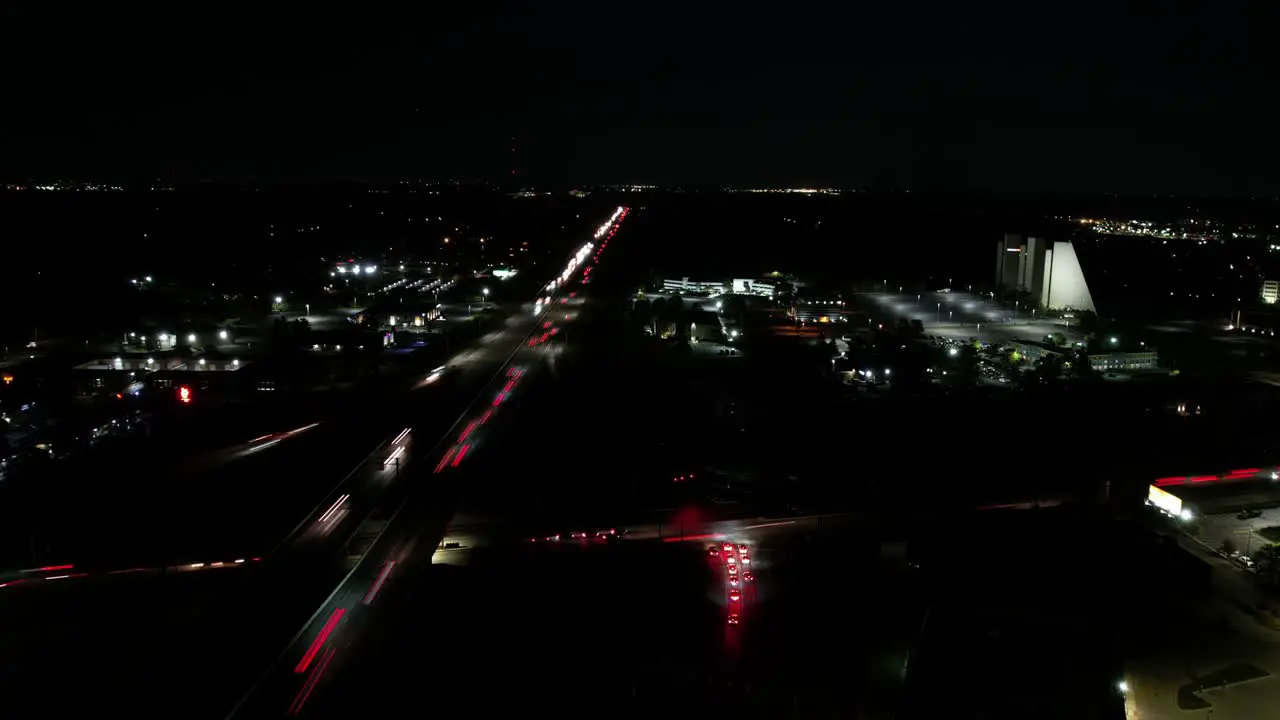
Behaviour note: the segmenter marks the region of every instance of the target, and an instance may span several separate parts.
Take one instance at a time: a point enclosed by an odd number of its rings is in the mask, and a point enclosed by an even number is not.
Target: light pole
[[[937,317],[936,322],[940,324],[940,312],[941,302],[937,303]]]

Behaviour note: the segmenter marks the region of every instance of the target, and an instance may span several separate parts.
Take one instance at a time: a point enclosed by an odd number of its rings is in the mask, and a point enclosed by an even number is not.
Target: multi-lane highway
[[[86,655],[84,660],[101,664],[89,683],[99,691],[61,700],[58,707],[67,712],[109,708],[146,716],[161,713],[186,717],[221,717],[240,699],[315,608],[340,584],[346,589],[356,586],[371,563],[359,561],[372,547],[384,548],[401,530],[390,518],[412,519],[403,528],[444,528],[451,478],[473,458],[489,451],[520,399],[527,372],[540,372],[566,335],[557,331],[571,324],[582,301],[575,290],[561,290],[583,277],[602,241],[594,239],[575,251],[559,274],[505,318],[488,318],[489,331],[438,367],[410,380],[398,396],[365,404],[383,410],[282,428],[201,458],[174,488],[217,510],[203,513],[223,525],[207,553],[171,552],[153,562],[107,566],[61,563],[0,580],[0,591],[38,605],[39,596],[108,598],[114,606],[131,602],[139,607],[116,633],[111,613],[85,614],[90,637],[126,638],[128,645]],[[41,693],[57,691],[56,648],[41,646],[43,634],[34,632],[23,644],[39,651],[5,667],[3,681]],[[247,525],[274,512],[275,539],[251,549],[227,547],[227,540],[261,530]],[[187,545],[156,529],[171,519],[158,517],[115,525],[147,534],[158,549]],[[283,523],[279,507],[312,506],[299,523],[296,509]],[[199,539],[206,527],[185,527],[172,520],[185,537]],[[198,482],[207,488],[204,499],[189,487]],[[612,230],[624,216],[620,211],[605,224]],[[161,611],[142,611],[158,602]]]
[[[457,597],[457,588],[441,587],[452,575],[444,570],[481,562],[492,577],[494,557],[513,557],[536,578],[540,563],[527,556],[539,550],[498,524],[451,525],[438,545],[411,532],[398,535],[370,554],[371,561],[325,605],[235,717],[293,716],[340,719],[361,711],[376,712],[412,704],[420,692],[401,681],[419,674],[421,703],[454,684],[459,696],[440,698],[440,702],[458,702],[489,682],[528,688],[524,678],[509,678],[510,668],[521,664],[509,654],[530,652],[507,638],[508,633],[523,635],[544,622],[526,596],[565,594],[561,602],[568,607],[582,603],[585,621],[604,637],[625,635],[632,616],[647,613],[643,604],[625,594],[614,596],[609,582],[587,583],[595,595],[576,595],[571,584],[548,579],[546,588],[530,586],[527,575],[512,573],[485,601],[494,610],[490,622],[483,621],[485,610],[450,610],[447,602],[429,602],[432,596]],[[642,524],[627,528],[593,528],[576,538],[568,527],[557,540],[540,543],[548,559],[578,558],[588,564],[579,572],[590,577],[591,555],[625,577],[630,557],[685,558],[685,567],[697,566],[696,556],[705,556],[711,581],[709,634],[713,639],[721,625],[725,646],[736,646],[754,621],[752,610],[764,593],[772,592],[770,566],[778,560],[776,548],[786,537],[843,524],[844,515],[819,518],[748,518],[717,522],[675,533],[672,525]],[[476,634],[468,639],[475,647],[420,643],[433,625],[464,621]],[[547,648],[537,648],[548,653],[530,673],[563,672],[568,679],[582,673],[579,664],[590,660],[559,656]],[[491,697],[465,700],[471,708],[517,708],[527,703],[517,694],[498,692]],[[483,657],[488,652],[495,655],[494,673],[460,658]],[[603,663],[621,663],[618,675],[629,677],[632,669],[625,658],[598,658]],[[567,636],[584,630],[568,622],[560,628]],[[469,633],[438,631],[437,637],[466,637]],[[528,698],[530,711],[546,698]],[[661,587],[663,583],[637,580],[639,584]],[[707,555],[709,545],[718,548],[715,556]],[[616,608],[617,616],[610,619],[608,608]]]
[[[342,538],[350,568],[233,712],[238,718],[300,713],[326,676],[340,666],[339,647],[352,641],[382,591],[401,574],[430,561],[449,518],[452,476],[476,454],[493,451],[504,426],[504,419],[519,401],[522,385],[546,368],[548,360],[554,357],[583,303],[582,285],[628,212],[620,207],[597,231],[594,241],[583,245],[519,317],[510,318],[507,329],[518,341],[444,437],[433,443],[417,439],[421,435],[408,424],[377,449],[357,471],[340,483],[286,541],[280,550],[332,543],[329,538]],[[400,493],[385,492],[386,485],[398,486]]]

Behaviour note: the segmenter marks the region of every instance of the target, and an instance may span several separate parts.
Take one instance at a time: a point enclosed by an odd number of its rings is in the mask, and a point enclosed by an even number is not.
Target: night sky
[[[0,10],[0,58],[4,81],[0,117],[0,177],[21,178],[285,180],[327,178],[507,180],[514,162],[524,182],[566,184],[616,183],[863,186],[920,190],[1045,191],[1240,195],[1280,193],[1274,98],[1277,92],[1276,15],[1265,3],[1116,3],[1097,11],[1066,3],[956,3],[945,10],[901,3],[846,3],[843,10],[793,3],[592,3],[560,2],[511,9],[492,4],[313,4],[294,11],[216,4],[145,11],[111,2],[91,11],[58,3]]]

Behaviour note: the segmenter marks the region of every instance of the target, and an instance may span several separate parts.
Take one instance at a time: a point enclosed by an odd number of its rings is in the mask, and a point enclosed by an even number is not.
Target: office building
[[[732,292],[739,294],[756,295],[764,297],[771,297],[777,292],[777,283],[770,281],[764,281],[751,279],[735,278],[731,282]]]
[[[997,243],[996,284],[1005,289],[1027,294],[1048,309],[1068,309],[1096,311],[1080,262],[1071,243],[1061,241],[1050,243],[1042,238],[1026,237],[1010,233]]]
[[[1261,292],[1261,298],[1264,303],[1269,304],[1275,304],[1280,297],[1280,281],[1274,280],[1267,280],[1262,283]]]
[[[664,280],[662,290],[666,292],[720,294],[725,292],[728,284],[723,281],[705,282],[692,280],[687,277],[682,278]]]

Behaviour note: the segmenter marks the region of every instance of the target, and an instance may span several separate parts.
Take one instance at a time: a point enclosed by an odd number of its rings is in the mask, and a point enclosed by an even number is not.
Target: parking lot
[[[987,343],[1006,343],[1016,338],[1037,339],[1054,332],[1062,332],[1071,343],[1084,338],[1074,330],[1068,320],[1037,318],[1035,312],[995,302],[989,297],[963,292],[890,293],[868,293],[856,296],[857,308],[867,313],[870,322],[894,325],[902,318],[919,321],[924,324],[926,334],[952,338],[976,338]]]
[[[1271,543],[1257,532],[1262,528],[1280,525],[1280,507],[1247,512],[1226,513],[1203,516],[1200,520],[1201,529],[1199,539],[1214,549],[1232,547],[1243,556],[1249,556],[1260,547]]]

